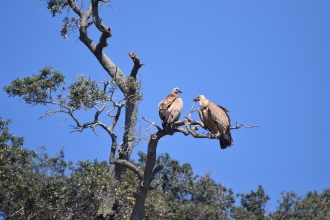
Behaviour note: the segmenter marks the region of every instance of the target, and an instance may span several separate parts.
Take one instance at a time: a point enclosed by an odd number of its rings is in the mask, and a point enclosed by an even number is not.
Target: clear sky
[[[182,116],[187,115],[197,95],[203,94],[212,101],[229,109],[232,123],[259,124],[261,128],[233,130],[234,147],[221,151],[217,140],[196,139],[178,134],[166,137],[158,144],[158,153],[167,152],[181,163],[191,163],[196,174],[202,175],[210,171],[213,179],[222,184],[233,189],[235,193],[246,193],[257,188],[261,184],[271,199],[267,206],[268,210],[274,210],[281,191],[295,190],[303,194],[311,190],[322,190],[330,187],[330,31],[330,1],[290,0],[244,0],[170,1],[148,0],[112,0],[115,10],[110,7],[101,9],[102,20],[113,29],[113,37],[108,40],[109,46],[104,50],[127,76],[132,68],[132,62],[126,52],[135,51],[145,65],[139,71],[143,84],[143,101],[140,106],[139,115],[159,123],[157,104],[175,87],[179,87],[183,92],[184,107]],[[53,18],[40,1],[23,1],[13,0],[0,2],[0,18],[2,22],[0,64],[1,78],[0,83],[1,89],[15,78],[28,77],[47,65],[65,74],[67,85],[73,82],[73,77],[83,73],[96,81],[109,77],[90,52],[78,39],[78,34],[71,34],[68,40],[60,36],[62,16]],[[64,146],[68,160],[76,161],[89,159],[108,160],[111,139],[103,132],[98,138],[90,130],[83,133],[69,133],[72,122],[63,115],[37,120],[46,108],[27,106],[17,98],[10,98],[0,90],[1,107],[0,116],[5,119],[12,119],[11,133],[25,137],[25,148],[34,149],[43,145],[47,147],[49,154],[54,155]],[[140,144],[134,149],[133,158],[137,158],[137,151],[147,152],[147,144]],[[91,116],[89,112],[81,112],[82,121],[89,121]],[[89,33],[94,40],[100,38],[94,27]],[[141,120],[141,127],[150,126]],[[198,120],[196,112],[193,117]]]

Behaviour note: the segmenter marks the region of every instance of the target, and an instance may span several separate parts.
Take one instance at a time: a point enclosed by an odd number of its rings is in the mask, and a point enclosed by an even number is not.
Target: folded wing
[[[163,128],[170,126],[172,129],[174,122],[176,122],[179,118],[183,107],[183,103],[182,99],[175,94],[171,94],[167,96],[166,96],[164,100],[163,100],[158,104],[159,116],[160,116]]]

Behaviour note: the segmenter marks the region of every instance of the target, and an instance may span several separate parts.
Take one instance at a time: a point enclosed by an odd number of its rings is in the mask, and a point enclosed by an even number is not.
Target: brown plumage
[[[219,106],[208,100],[202,95],[200,95],[193,100],[195,101],[199,101],[199,103],[201,107],[198,111],[200,118],[204,124],[204,128],[208,130],[219,138],[220,142],[221,149],[224,149],[233,144],[233,140],[231,136],[230,129],[230,119],[227,113],[229,111],[223,107]]]
[[[183,106],[183,102],[181,98],[176,94],[181,93],[182,93],[180,89],[178,88],[174,88],[171,94],[167,95],[164,100],[161,101],[158,105],[159,115],[161,119],[163,128],[168,127],[173,128],[173,123],[177,121],[179,119]]]

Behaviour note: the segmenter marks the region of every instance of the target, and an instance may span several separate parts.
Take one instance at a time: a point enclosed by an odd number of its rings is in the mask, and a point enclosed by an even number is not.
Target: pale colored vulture
[[[178,93],[182,93],[182,91],[178,88],[174,88],[171,94],[167,95],[164,100],[163,100],[158,104],[159,116],[160,116],[163,128],[168,127],[173,128],[173,123],[177,121],[178,121],[179,118],[183,107],[183,103],[182,98],[178,97]]]
[[[233,140],[231,136],[230,129],[230,119],[227,113],[229,111],[223,107],[215,104],[207,99],[202,95],[200,95],[193,100],[195,101],[199,101],[199,103],[201,107],[198,111],[200,118],[204,124],[204,128],[208,130],[217,137],[219,138],[220,142],[221,149],[224,149],[233,144]]]

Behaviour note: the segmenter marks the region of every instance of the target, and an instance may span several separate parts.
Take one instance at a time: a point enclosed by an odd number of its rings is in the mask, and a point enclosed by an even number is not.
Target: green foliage
[[[143,100],[143,96],[142,93],[143,91],[141,78],[137,78],[130,76],[126,78],[126,85],[130,90],[134,90],[135,92],[134,91],[135,96],[132,98],[137,101],[139,101],[138,102]]]
[[[45,153],[39,154],[33,151],[22,148],[23,142],[22,138],[11,135],[8,130],[9,121],[4,121],[0,118],[0,177],[0,217],[7,217],[10,219],[64,219],[71,216],[71,219],[91,219],[98,209],[99,200],[96,195],[97,190],[103,190],[105,185],[111,183],[112,179],[107,174],[109,170],[109,166],[104,162],[100,163],[96,161],[92,162],[81,162],[75,167],[65,161],[63,151],[58,155],[54,157],[50,157]]]
[[[39,153],[23,148],[24,139],[10,134],[9,130],[10,120],[4,120],[0,119],[0,218],[17,219],[93,219],[100,210],[101,199],[100,195],[105,193],[116,198],[117,211],[113,219],[129,219],[135,202],[139,181],[135,174],[131,170],[126,170],[121,180],[115,181],[109,174],[110,166],[105,162],[91,161],[79,161],[75,167],[71,162],[66,162],[63,149],[55,156],[51,157],[45,153],[45,148],[41,148]],[[275,212],[267,214],[265,207],[269,199],[261,185],[257,190],[246,194],[242,193],[236,194],[240,199],[240,205],[236,206],[232,190],[216,183],[208,173],[202,176],[195,175],[189,163],[180,165],[178,161],[173,159],[166,153],[157,157],[157,164],[165,167],[157,174],[152,184],[153,190],[149,191],[146,201],[145,219],[183,220],[198,219],[242,219],[246,220],[271,219],[277,220],[282,219],[330,219],[330,189],[325,190],[321,193],[313,192],[307,193],[305,197],[300,197],[294,192],[282,193],[282,198]],[[144,167],[146,160],[146,155],[139,151],[140,158],[137,163],[133,161],[137,166]]]
[[[0,118],[0,147],[4,148],[9,146],[14,147],[18,147],[22,146],[24,142],[24,138],[22,137],[17,137],[9,133],[9,129],[8,126],[13,122],[10,120],[3,121],[1,117]]]
[[[45,104],[51,102],[52,98],[51,93],[59,89],[64,83],[65,77],[58,71],[53,70],[51,67],[46,67],[38,71],[40,73],[37,75],[32,75],[31,77],[27,77],[23,79],[18,79],[13,80],[11,84],[3,88],[6,93],[11,97],[16,97],[14,96],[22,97],[24,101],[28,104]]]
[[[25,171],[31,173],[32,171],[31,167],[29,166],[38,155],[36,152],[21,148],[25,140],[21,137],[16,137],[9,133],[9,129],[8,127],[11,122],[10,120],[4,121],[0,116],[0,180],[1,178],[0,187],[0,211],[5,212],[12,208],[18,210],[22,206],[27,206],[34,199],[30,197],[28,190],[30,185],[27,181],[27,176]]]
[[[241,198],[240,202],[241,206],[239,207],[233,207],[231,216],[235,219],[256,219],[261,220],[265,218],[265,206],[267,202],[270,198],[265,193],[264,189],[260,186],[259,186],[257,191],[256,192],[251,190],[251,192],[246,194],[242,193],[236,195]]]
[[[46,0],[47,9],[50,10],[51,13],[53,17],[57,14],[62,14],[62,10],[68,6],[67,0]]]
[[[73,17],[69,18],[70,17],[66,17],[63,19],[63,23],[64,23],[60,31],[61,36],[65,37],[63,38],[68,38],[69,34],[75,30],[76,30],[79,24],[79,19]]]
[[[308,192],[305,197],[298,196],[298,194],[292,191],[286,193],[282,192],[282,201],[280,201],[278,206],[276,212],[270,214],[270,219],[278,220],[283,219],[305,219],[330,220],[330,189],[325,189],[322,193],[318,194],[316,191],[312,192]]]
[[[284,192],[281,193],[282,199],[282,200],[279,204],[276,212],[271,214],[272,219],[294,219],[295,217],[294,204],[295,204],[297,200],[301,200],[301,199],[295,192],[291,191],[286,193]]]
[[[69,93],[68,97],[72,100],[69,101],[69,106],[75,109],[89,109],[96,105],[97,104],[106,102],[109,98],[106,94],[104,90],[100,90],[99,88],[99,84],[95,81],[91,81],[90,79],[87,79],[82,76],[78,77],[75,77],[76,81],[76,82],[70,85],[69,88]]]
[[[180,165],[178,161],[172,159],[167,153],[160,155],[157,159],[157,165],[161,165],[165,168],[156,176],[152,186],[160,191],[167,202],[167,204],[160,207],[166,214],[159,215],[156,219],[225,219],[229,217],[230,209],[235,201],[232,190],[214,182],[211,178],[209,173],[200,177],[194,174],[190,164],[186,164]],[[139,152],[140,159],[138,161],[140,165],[144,165],[146,161],[146,154]]]
[[[97,82],[83,76],[75,77],[75,82],[70,85],[67,89],[64,86],[64,81],[65,77],[59,72],[50,67],[45,67],[39,71],[39,75],[32,75],[31,77],[27,77],[23,79],[16,79],[11,82],[10,85],[3,87],[4,91],[11,97],[19,96],[28,104],[39,105],[57,106],[64,110],[49,110],[47,114],[49,115],[62,112],[69,114],[76,110],[84,109],[85,111],[95,107],[104,105],[108,106],[113,105],[113,101],[110,96],[112,96],[117,87],[113,82],[113,80],[100,82]]]

